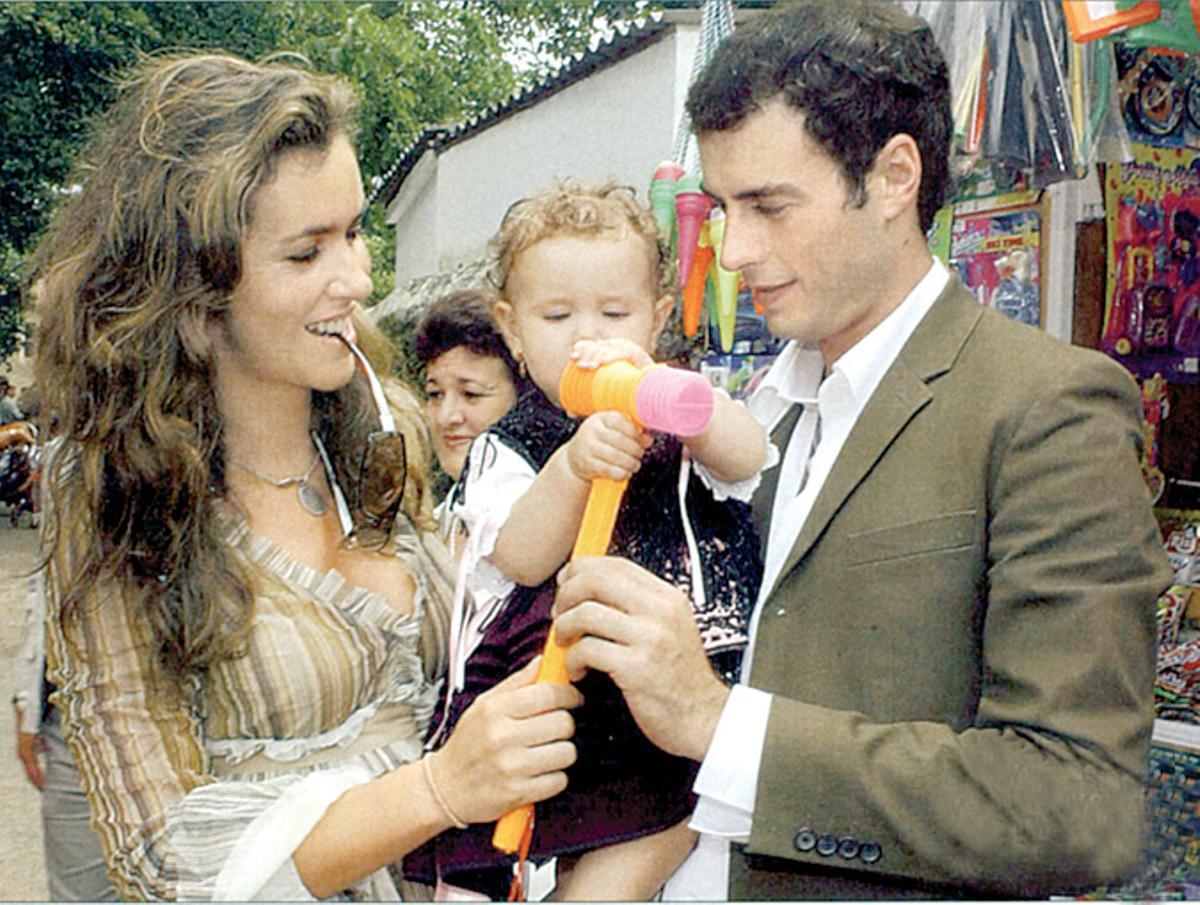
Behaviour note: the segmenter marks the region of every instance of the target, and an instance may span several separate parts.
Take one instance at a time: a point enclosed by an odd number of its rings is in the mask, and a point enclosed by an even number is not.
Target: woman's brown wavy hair
[[[216,503],[226,493],[223,434],[205,328],[225,318],[241,272],[242,242],[252,218],[255,190],[271,179],[280,155],[295,149],[324,150],[336,136],[355,137],[357,99],[348,83],[310,71],[303,59],[278,57],[256,64],[223,53],[150,56],[133,69],[77,166],[75,192],[63,202],[34,259],[40,321],[35,378],[44,403],[43,420],[56,437],[56,451],[47,464],[44,552],[60,619],[71,619],[98,583],[115,585],[122,599],[143,609],[168,672],[180,678],[236,651],[251,616],[252,588],[226,542]],[[343,487],[351,487],[366,436],[378,423],[358,380],[334,394],[314,393],[313,427],[321,433]],[[404,509],[420,528],[434,529],[428,480],[429,441],[415,398],[407,389],[389,387],[410,452]],[[364,350],[378,359],[387,342],[356,315]]]

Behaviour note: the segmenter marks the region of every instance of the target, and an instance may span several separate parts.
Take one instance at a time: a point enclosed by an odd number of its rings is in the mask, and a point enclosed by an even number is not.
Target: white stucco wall
[[[433,151],[426,151],[413,169],[400,192],[389,207],[386,220],[395,227],[395,265],[396,285],[404,285],[415,278],[437,270],[438,245],[436,230],[437,182],[437,159]]]
[[[681,25],[650,46],[433,155],[430,151],[410,174],[388,210],[388,220],[396,224],[396,286],[479,257],[510,204],[558,178],[575,177],[591,182],[612,178],[636,187],[643,198],[657,162],[670,157],[685,86],[677,83],[689,75],[697,37],[696,29]]]

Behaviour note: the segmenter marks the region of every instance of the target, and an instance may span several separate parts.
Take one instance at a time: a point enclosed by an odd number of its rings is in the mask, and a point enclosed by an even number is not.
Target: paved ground
[[[6,513],[0,517],[0,683],[0,775],[0,900],[45,901],[48,896],[43,866],[42,834],[38,793],[28,781],[16,756],[16,734],[12,708],[10,702],[16,657],[21,639],[24,611],[24,576],[34,563],[36,532],[26,527],[11,528]]]

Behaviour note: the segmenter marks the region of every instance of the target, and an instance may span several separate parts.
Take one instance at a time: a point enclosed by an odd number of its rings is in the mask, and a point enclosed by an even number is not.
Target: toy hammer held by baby
[[[600,411],[619,411],[639,426],[683,437],[695,436],[706,427],[714,409],[714,392],[708,381],[698,373],[657,365],[640,367],[621,359],[589,370],[570,362],[560,381],[559,396],[563,408],[574,415],[585,416]],[[571,557],[603,555],[607,552],[615,522],[628,479],[618,480],[594,477]],[[532,803],[509,812],[498,821],[493,837],[494,847],[509,854],[521,850],[523,838],[531,831],[534,809]],[[536,680],[565,684],[569,682],[565,661],[567,648],[557,642],[552,624]]]

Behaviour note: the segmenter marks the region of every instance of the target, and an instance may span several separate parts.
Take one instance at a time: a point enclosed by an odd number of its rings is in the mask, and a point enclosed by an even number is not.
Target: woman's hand
[[[479,697],[470,706],[431,765],[438,787],[454,815],[466,823],[491,822],[518,806],[550,798],[567,787],[565,769],[575,762],[574,722],[569,710],[583,701],[575,686],[534,682],[540,658],[536,659]]]
[[[600,411],[587,417],[567,445],[567,460],[572,473],[581,481],[589,482],[597,476],[621,481],[627,479],[640,468],[642,456],[651,443],[651,438],[624,415],[614,411]]]
[[[47,744],[45,740],[40,734],[27,732],[19,732],[17,746],[18,756],[22,763],[26,774],[30,782],[40,791],[44,788],[45,776],[45,770],[42,759],[47,749]]]

